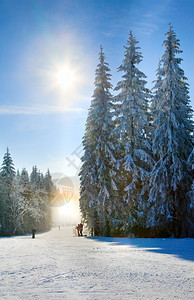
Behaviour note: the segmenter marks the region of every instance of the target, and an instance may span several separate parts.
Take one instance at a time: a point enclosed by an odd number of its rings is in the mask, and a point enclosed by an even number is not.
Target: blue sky
[[[29,171],[34,164],[44,172],[49,168],[53,172],[60,172],[66,175],[75,175],[79,164],[78,155],[72,154],[81,144],[87,113],[94,87],[94,76],[98,59],[99,45],[103,45],[106,59],[111,69],[113,87],[120,79],[122,74],[116,72],[123,59],[124,47],[128,38],[129,31],[132,30],[138,41],[143,55],[143,60],[139,67],[148,77],[148,87],[152,88],[152,82],[155,78],[155,72],[160,58],[164,51],[162,44],[168,29],[168,23],[171,22],[177,35],[180,40],[183,60],[182,67],[190,85],[190,94],[192,105],[194,105],[194,50],[194,36],[193,32],[194,24],[194,1],[184,0],[149,0],[145,1],[141,0],[56,0],[0,0],[0,134],[1,138],[0,149],[0,156],[2,158],[8,146],[16,167],[21,170],[25,166]],[[74,73],[75,79],[71,87],[66,90],[55,82],[55,74],[60,67],[67,65]],[[71,160],[75,158],[75,166],[70,167],[66,157]]]

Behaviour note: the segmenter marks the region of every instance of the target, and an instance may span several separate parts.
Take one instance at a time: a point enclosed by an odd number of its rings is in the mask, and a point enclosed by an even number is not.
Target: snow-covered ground
[[[74,237],[72,233],[72,227],[62,227],[60,232],[58,227],[49,232],[41,234],[37,234],[35,240],[28,236],[22,236],[7,238],[0,238],[0,299],[65,299],[69,300],[74,299],[122,299],[155,299],[183,299],[185,300],[194,299],[194,239],[153,239],[97,238]]]

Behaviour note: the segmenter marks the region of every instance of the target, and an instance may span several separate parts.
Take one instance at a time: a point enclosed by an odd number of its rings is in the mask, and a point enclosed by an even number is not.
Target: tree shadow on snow
[[[167,239],[159,238],[124,238],[104,237],[100,237],[96,236],[94,237],[89,237],[90,239],[95,240],[101,242],[106,242],[110,243],[114,246],[115,245],[126,246],[128,245],[133,247],[142,248],[146,251],[164,254],[172,255],[181,259],[192,261],[194,261],[194,239],[179,239],[165,238]]]

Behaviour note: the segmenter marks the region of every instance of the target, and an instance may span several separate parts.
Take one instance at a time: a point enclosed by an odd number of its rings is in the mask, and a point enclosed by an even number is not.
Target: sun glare
[[[53,210],[53,220],[55,224],[75,224],[80,221],[79,205],[77,201],[74,201],[72,200],[70,201],[64,205],[57,208]]]
[[[61,206],[61,212],[62,214],[70,216],[71,214],[71,216],[75,214],[73,203],[71,201],[69,202],[63,206]]]
[[[74,73],[69,68],[65,67],[63,68],[56,73],[56,78],[57,84],[61,86],[62,88],[67,89],[71,87],[75,79]]]

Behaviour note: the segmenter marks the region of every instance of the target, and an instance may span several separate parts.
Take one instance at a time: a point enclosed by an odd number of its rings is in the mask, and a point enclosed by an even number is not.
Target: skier
[[[34,229],[32,229],[32,238],[36,238],[35,237],[36,230]]]

